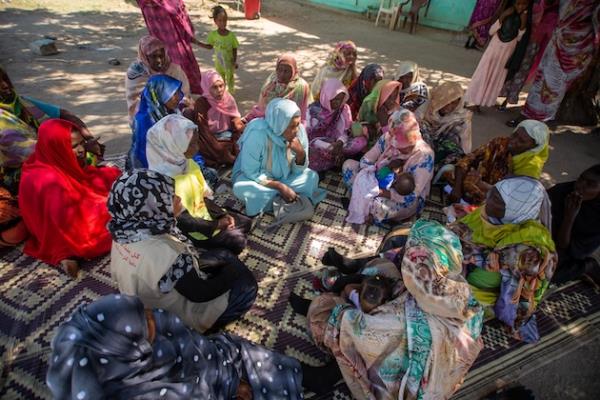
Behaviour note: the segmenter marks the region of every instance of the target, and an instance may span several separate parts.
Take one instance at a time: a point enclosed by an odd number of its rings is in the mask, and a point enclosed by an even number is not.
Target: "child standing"
[[[213,58],[216,71],[222,76],[229,92],[233,94],[235,90],[234,83],[234,71],[238,68],[237,59],[237,50],[239,43],[235,34],[227,29],[227,14],[225,9],[221,6],[215,6],[212,10],[212,17],[218,29],[210,32],[207,37],[206,43],[199,43],[200,46],[207,49],[214,49],[214,53]]]
[[[464,97],[465,102],[475,107],[478,112],[479,106],[494,106],[500,93],[508,72],[505,67],[526,27],[528,0],[516,0],[515,5],[507,9],[494,24],[490,29],[491,40],[481,59],[473,76]]]

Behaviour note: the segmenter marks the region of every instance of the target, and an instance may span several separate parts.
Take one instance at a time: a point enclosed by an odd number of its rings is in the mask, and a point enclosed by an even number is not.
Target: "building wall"
[[[430,0],[431,2],[427,17],[424,16],[424,8],[420,16],[420,24],[427,26],[456,31],[461,31],[467,26],[476,2],[476,0]],[[364,13],[369,7],[378,9],[380,0],[308,0],[314,3],[320,4],[355,12]]]

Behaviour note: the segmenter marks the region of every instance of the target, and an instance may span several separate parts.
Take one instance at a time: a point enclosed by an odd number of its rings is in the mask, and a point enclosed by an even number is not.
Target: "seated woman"
[[[351,192],[349,208],[348,222],[361,224],[367,222],[370,215],[374,218],[374,222],[379,224],[387,220],[399,221],[412,217],[423,209],[426,197],[429,193],[434,161],[433,152],[427,143],[422,140],[418,124],[412,112],[404,109],[393,113],[389,120],[389,131],[380,137],[376,144],[361,158],[360,162],[353,160],[347,160],[342,167],[343,181]],[[386,166],[410,173],[413,177],[415,185],[413,192],[405,195],[398,194],[394,188],[380,190],[375,174],[381,169]]]
[[[484,201],[491,186],[507,176],[512,175],[528,176],[536,179],[540,178],[543,167],[549,155],[549,131],[547,125],[542,122],[531,120],[524,120],[517,126],[510,137],[500,137],[493,139],[462,158],[457,162],[454,171],[454,176],[450,178],[453,188],[449,197],[451,201],[456,202],[462,198],[472,204],[480,204]]]
[[[255,118],[263,118],[265,114],[266,108],[270,101],[276,98],[282,98],[294,101],[301,111],[301,122],[305,122],[308,105],[312,102],[313,98],[311,94],[309,85],[299,74],[295,57],[292,53],[285,53],[278,58],[276,64],[276,70],[271,73],[261,88],[258,103],[243,119],[248,122]]]
[[[196,109],[202,122],[198,124],[200,131],[201,142],[200,153],[208,165],[219,166],[224,164],[233,165],[238,152],[237,142],[244,129],[235,99],[227,90],[223,78],[213,69],[202,73],[201,85],[203,90],[203,97],[206,101],[196,105]]]
[[[224,333],[204,336],[183,324],[178,316],[162,309],[145,309],[139,298],[125,295],[108,295],[88,304],[80,305],[70,318],[58,328],[53,339],[46,381],[54,399],[176,399],[180,400],[203,399],[263,399],[267,400],[284,399],[302,399],[302,377],[298,361],[241,338]]]
[[[600,164],[596,164],[583,172],[576,181],[560,183],[548,190],[548,194],[551,201],[552,213],[552,230],[553,238],[557,246],[559,263],[552,282],[558,284],[579,278],[584,274],[588,274],[599,284],[598,278],[600,271],[599,263],[590,256],[600,247]]]
[[[351,110],[353,121],[358,117],[358,113],[365,97],[370,94],[376,83],[384,78],[384,70],[379,64],[368,64],[361,72],[359,76],[352,83],[348,89],[349,93],[349,97],[348,104]]]
[[[139,108],[134,120],[133,125],[132,145],[129,152],[126,169],[141,168],[148,168],[148,162],[146,154],[147,131],[162,118],[170,114],[179,113],[178,107],[183,98],[182,83],[176,79],[163,74],[158,74],[150,77],[142,93]],[[219,179],[217,172],[211,168],[206,166],[203,159],[200,155],[196,155],[195,159],[198,163],[204,176],[211,187],[216,187]]]
[[[176,227],[176,216],[182,212],[181,200],[175,195],[173,178],[152,171],[139,169],[132,172],[125,172],[113,186],[108,201],[108,207],[111,218],[108,227],[113,238],[111,257],[111,273],[122,293],[139,296],[146,307],[159,307],[178,315],[184,323],[201,332],[213,327],[220,327],[240,317],[253,305],[257,292],[257,283],[251,272],[235,255],[226,250],[213,250],[199,253]]]
[[[351,112],[347,102],[349,96],[347,90],[339,80],[332,78],[324,82],[321,91],[320,100],[310,105],[306,129],[310,143],[309,154],[309,167],[316,172],[326,171],[336,167],[340,167],[344,159],[361,153],[367,144],[367,138],[362,135],[355,137],[349,135],[352,122]]]
[[[489,191],[485,204],[449,226],[461,239],[464,256],[464,270],[475,297],[482,305],[492,307],[496,317],[512,329],[515,337],[530,343],[539,340],[534,312],[550,282],[556,267],[557,257],[554,244],[549,229],[540,222],[540,216],[546,192],[540,181],[527,177],[514,177],[500,181]]]
[[[88,152],[87,158],[89,163],[94,163],[102,157],[104,149],[93,137],[83,122],[67,110],[27,97],[19,96],[5,71],[0,67],[0,247],[13,247],[24,241],[29,234],[19,212],[17,196],[18,192],[22,165],[34,150],[39,126],[44,121],[49,118],[61,118],[72,122],[77,125],[86,140],[84,146]]]
[[[267,106],[265,118],[256,119],[248,124],[239,142],[240,150],[232,171],[233,189],[235,196],[245,203],[246,215],[253,216],[265,211],[272,210],[273,199],[279,194],[286,202],[291,202],[301,195],[307,197],[315,205],[325,198],[326,192],[318,187],[319,178],[317,173],[308,168],[308,142],[306,132],[300,121],[300,110],[293,101],[284,99],[274,99]]]
[[[381,80],[376,83],[370,94],[366,96],[360,108],[357,121],[363,125],[363,131],[365,136],[369,135],[369,145],[375,143],[380,136],[387,131],[387,123],[392,113],[400,108],[400,92],[402,85],[398,81]]]
[[[60,264],[64,271],[73,277],[77,277],[79,269],[78,260],[94,258],[109,253],[111,241],[109,232],[105,229],[109,218],[106,206],[107,197],[111,186],[120,173],[118,168],[86,166],[84,145],[85,141],[78,126],[68,121],[57,119],[49,119],[40,126],[35,150],[22,167],[19,191],[19,207],[24,222],[30,235],[25,244],[24,253],[49,264]]]
[[[421,131],[425,140],[435,151],[436,168],[455,163],[466,154],[470,152],[472,144],[471,127],[472,112],[464,108],[464,91],[458,82],[445,82],[432,90],[430,98],[415,114],[420,122]]]
[[[335,78],[341,81],[347,89],[351,84],[357,78],[358,74],[356,69],[357,51],[356,45],[351,41],[341,41],[336,43],[335,47],[330,54],[326,62],[317,73],[315,78],[311,86],[311,92],[314,99],[319,99],[322,84],[329,78]]]
[[[402,107],[414,112],[418,108],[428,100],[429,96],[428,86],[420,79],[418,64],[412,61],[405,61],[400,63],[400,65],[395,75],[395,79],[402,84],[402,89],[400,92],[400,103]]]
[[[191,94],[189,81],[183,69],[178,65],[172,62],[162,41],[154,36],[146,35],[139,39],[138,54],[138,58],[131,63],[127,71],[125,82],[126,99],[130,124],[132,124],[140,103],[140,96],[149,78],[154,75],[161,74],[167,75],[178,80],[182,83],[181,89],[185,98],[191,101]]]
[[[191,158],[198,152],[199,143],[197,128],[195,124],[183,116],[173,114],[165,117],[158,122],[148,131],[147,142],[148,169],[158,172],[175,179],[175,193],[180,198],[185,211],[177,217],[178,228],[198,247],[209,248],[225,248],[236,254],[241,253],[247,244],[247,235],[251,226],[251,220],[240,214],[223,210],[211,199],[212,192],[206,183],[199,167]]]
[[[331,293],[322,294],[310,302],[294,300],[292,306],[296,311],[307,312],[308,324],[312,338],[319,347],[335,357],[335,361],[323,367],[303,367],[303,380],[306,388],[319,393],[330,388],[333,381],[341,375],[356,399],[436,398],[447,399],[456,391],[483,347],[481,336],[483,311],[472,295],[468,284],[462,275],[462,256],[460,240],[454,234],[437,222],[420,220],[411,228],[401,268],[401,280],[397,267],[388,261],[378,260],[362,273],[387,276],[397,281],[392,293],[392,299],[368,313],[363,312],[338,295]]]

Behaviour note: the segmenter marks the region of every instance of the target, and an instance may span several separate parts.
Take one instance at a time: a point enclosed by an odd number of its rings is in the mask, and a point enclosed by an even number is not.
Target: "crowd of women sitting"
[[[261,89],[257,104],[243,117],[217,71],[202,72],[200,96],[191,94],[186,73],[169,59],[161,40],[147,36],[140,40],[138,58],[129,68],[126,79],[128,113],[133,135],[124,172],[103,162],[103,147],[95,141],[83,122],[66,110],[18,95],[3,69],[0,75],[0,161],[2,169],[0,245],[15,246],[24,241],[23,253],[61,268],[76,279],[81,261],[111,253],[110,269],[120,292],[80,307],[55,335],[47,382],[55,398],[197,398],[301,398],[302,387],[321,394],[342,377],[356,398],[450,398],[482,348],[481,331],[485,313],[503,321],[516,337],[531,343],[539,339],[534,312],[553,278],[562,283],[588,272],[593,263],[587,258],[600,244],[600,209],[600,165],[587,169],[576,182],[558,185],[547,193],[539,179],[549,154],[549,130],[543,122],[523,120],[510,136],[497,138],[472,151],[471,112],[464,108],[464,91],[457,82],[445,82],[430,90],[419,76],[419,66],[405,61],[393,75],[374,63],[357,72],[358,48],[350,41],[338,43],[310,86],[302,77],[293,54],[281,54]],[[272,210],[277,198],[289,203],[304,197],[315,206],[327,195],[318,183],[324,173],[339,174],[350,196],[343,200],[349,223],[389,226],[412,220],[412,229],[388,237],[375,257],[348,259],[330,247],[322,261],[329,266],[314,289],[323,292],[312,301],[293,294],[289,300],[294,311],[308,316],[308,327],[317,346],[335,357],[336,362],[315,368],[217,330],[248,312],[258,293],[256,278],[240,258],[255,216]],[[433,182],[447,184],[451,225],[419,219]],[[217,206],[215,195],[223,167],[231,167],[232,193],[244,203],[244,214]]]

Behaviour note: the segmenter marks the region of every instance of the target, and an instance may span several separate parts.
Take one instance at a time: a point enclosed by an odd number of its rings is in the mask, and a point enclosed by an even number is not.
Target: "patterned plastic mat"
[[[240,320],[228,326],[228,331],[317,366],[329,358],[313,345],[307,331],[305,318],[294,314],[287,301],[290,292],[313,297],[311,279],[314,272],[322,268],[320,258],[330,245],[342,252],[353,254],[375,251],[386,231],[377,227],[357,227],[347,224],[340,200],[345,191],[338,177],[330,173],[320,185],[329,191],[326,200],[319,204],[312,221],[279,227],[267,232],[258,223],[251,235],[248,248],[241,257],[255,275],[259,283],[259,294],[251,311]],[[80,304],[92,301],[103,295],[117,292],[109,271],[109,257],[86,262],[78,279],[73,281],[57,269],[22,254],[20,249],[13,249],[0,254],[0,399],[50,399],[50,394],[45,385],[45,376],[53,332]],[[541,366],[567,351],[586,343],[586,334],[600,322],[600,293],[580,282],[562,287],[547,298],[539,308],[537,315],[542,341],[535,345],[525,345],[512,339],[497,321],[490,321],[484,328],[485,347],[455,398],[475,398],[492,387],[497,378],[526,364]],[[337,383],[330,393],[317,399],[351,399],[344,383]],[[219,195],[218,202],[235,210],[242,206],[228,191]],[[443,216],[440,208],[429,205],[421,217],[440,220]],[[264,222],[269,223],[272,217],[265,215]]]

